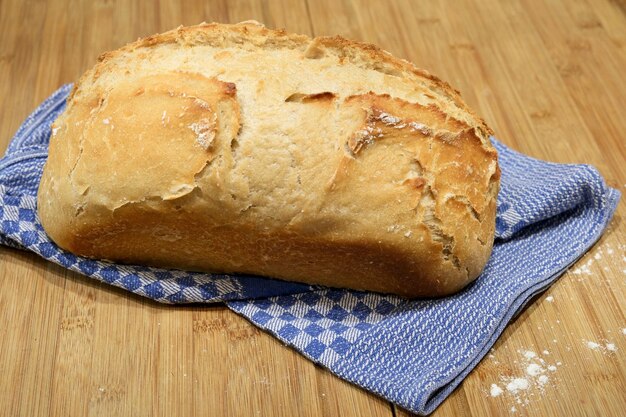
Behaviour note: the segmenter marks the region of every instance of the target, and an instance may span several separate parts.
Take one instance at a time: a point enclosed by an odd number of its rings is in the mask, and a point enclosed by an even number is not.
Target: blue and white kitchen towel
[[[498,200],[496,240],[492,255],[480,279],[458,294],[445,298],[408,301],[394,296],[310,286],[250,276],[194,273],[137,266],[120,265],[81,258],[59,249],[44,233],[36,213],[36,194],[48,147],[51,123],[63,110],[71,86],[67,85],[52,94],[20,127],[0,162],[0,244],[33,251],[48,260],[92,278],[164,303],[226,302],[227,306],[337,375],[416,413],[429,414],[454,390],[490,349],[507,324],[528,301],[551,284],[598,240],[612,216],[620,196],[618,191],[608,187],[595,169],[586,165],[563,165],[539,161],[515,152],[493,139],[502,171],[501,190]]]

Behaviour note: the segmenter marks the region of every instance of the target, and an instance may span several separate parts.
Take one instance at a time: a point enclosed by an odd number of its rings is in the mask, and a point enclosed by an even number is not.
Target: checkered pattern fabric
[[[499,152],[502,180],[498,204],[494,250],[485,270],[476,282],[455,296],[436,299],[407,300],[393,296],[296,284],[252,276],[197,273],[118,264],[81,258],[58,248],[43,231],[36,212],[36,193],[47,152],[51,122],[63,111],[70,85],[61,88],[42,104],[20,127],[0,164],[0,244],[32,251],[48,260],[89,277],[164,303],[225,302],[233,310],[339,376],[416,413],[429,414],[441,403],[486,354],[511,319],[536,294],[551,284],[599,238],[612,216],[620,196],[617,191],[607,187],[596,169],[585,165],[559,165],[536,160],[515,152],[492,139]]]

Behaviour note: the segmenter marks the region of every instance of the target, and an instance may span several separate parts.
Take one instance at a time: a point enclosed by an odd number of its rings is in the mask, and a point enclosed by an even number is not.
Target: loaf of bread
[[[235,25],[209,24],[185,27],[143,39],[101,56],[98,63],[76,83],[63,114],[53,123],[49,154],[38,193],[38,212],[45,230],[56,244],[78,255],[121,262],[197,271],[252,274],[301,282],[397,294],[408,297],[448,295],[464,287],[481,273],[492,249],[499,178],[497,154],[489,140],[490,128],[465,105],[457,91],[431,74],[372,45],[349,41],[340,37],[309,37],[267,29],[253,21]]]

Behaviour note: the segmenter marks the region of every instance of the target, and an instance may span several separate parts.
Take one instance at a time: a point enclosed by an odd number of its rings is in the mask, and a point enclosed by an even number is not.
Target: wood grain
[[[626,185],[625,116],[626,9],[621,1],[597,0],[425,1],[308,0],[288,1],[137,1],[1,0],[0,11],[0,95],[5,99],[0,110],[0,149],[4,149],[18,126],[36,105],[63,83],[72,82],[94,63],[99,54],[146,35],[204,21],[235,22],[250,19],[308,35],[336,34],[376,44],[437,74],[460,90],[468,103],[484,117],[503,142],[534,157],[566,163],[589,163],[598,167],[610,185],[623,190]],[[162,306],[71,273],[27,253],[2,247],[0,251],[0,412],[13,416],[93,416],[228,415],[309,416],[344,415],[405,416],[409,413],[333,376],[221,306]],[[594,248],[508,327],[491,352],[433,415],[479,416],[524,415],[560,416],[620,415],[626,407],[626,317],[626,242],[623,202],[610,228]],[[548,381],[542,386],[526,374],[528,350],[544,361]],[[530,378],[530,388],[513,394],[506,389],[507,380],[516,377]],[[505,391],[493,398],[490,385],[496,384]]]

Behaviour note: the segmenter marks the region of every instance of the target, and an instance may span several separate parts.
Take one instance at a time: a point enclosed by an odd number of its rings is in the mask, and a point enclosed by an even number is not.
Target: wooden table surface
[[[93,64],[99,54],[146,35],[204,21],[235,22],[250,19],[308,35],[338,34],[376,44],[448,80],[493,128],[501,141],[528,155],[564,163],[589,163],[598,167],[611,186],[625,190],[626,93],[626,6],[623,0],[391,1],[339,0],[257,1],[70,1],[0,0],[0,150],[4,149],[22,120],[46,97],[62,84],[74,81]],[[207,415],[276,416],[405,416],[409,413],[330,374],[222,306],[164,306],[93,281],[46,262],[31,254],[3,247],[0,251],[0,414],[10,416],[203,416]],[[623,201],[608,231],[595,247],[508,327],[491,352],[433,416],[474,416],[530,415],[546,416],[621,415],[626,408],[626,272],[625,211]],[[516,376],[530,382],[527,390],[509,391],[506,383]],[[539,363],[544,372],[535,376],[530,363]]]

